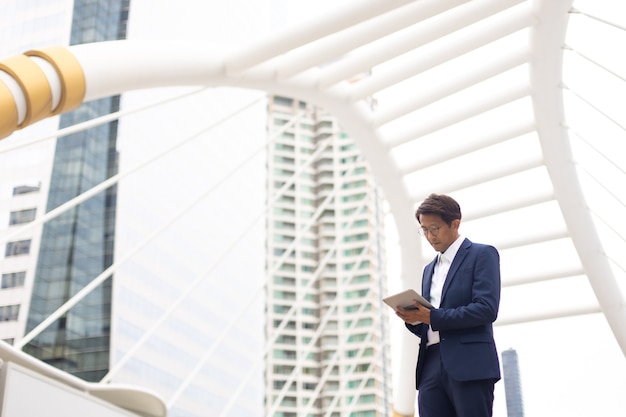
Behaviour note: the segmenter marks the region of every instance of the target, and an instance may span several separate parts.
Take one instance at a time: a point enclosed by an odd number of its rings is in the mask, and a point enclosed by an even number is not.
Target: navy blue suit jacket
[[[441,301],[439,308],[431,310],[430,316],[432,329],[440,332],[440,348],[442,364],[451,378],[461,381],[485,379],[500,380],[500,369],[497,350],[494,341],[492,323],[496,320],[499,307],[501,283],[498,251],[492,246],[474,243],[468,239],[464,239],[451,265],[444,284]],[[419,390],[420,373],[426,347],[428,325],[421,323],[416,325],[406,324],[408,329],[422,339],[419,351],[416,374],[416,386]],[[436,258],[424,268],[422,283],[422,295],[429,301],[431,285]]]

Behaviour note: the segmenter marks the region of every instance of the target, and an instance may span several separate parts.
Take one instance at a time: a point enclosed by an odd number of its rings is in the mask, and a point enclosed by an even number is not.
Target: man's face
[[[451,225],[447,225],[443,219],[439,215],[433,214],[420,214],[420,226],[424,235],[435,250],[441,253],[445,252],[448,248],[459,236],[458,231],[460,220],[453,220]]]

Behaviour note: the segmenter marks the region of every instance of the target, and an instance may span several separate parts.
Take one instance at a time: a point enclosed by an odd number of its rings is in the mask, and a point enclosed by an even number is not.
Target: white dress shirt
[[[437,262],[434,268],[430,291],[430,302],[435,308],[439,308],[441,301],[443,287],[452,262],[465,237],[459,236],[448,248],[445,252],[439,254]],[[441,342],[440,341],[439,331],[433,331],[431,326],[428,327],[428,337],[427,346]]]

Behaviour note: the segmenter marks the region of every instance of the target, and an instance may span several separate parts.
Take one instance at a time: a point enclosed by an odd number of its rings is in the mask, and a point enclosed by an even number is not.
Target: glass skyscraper
[[[26,330],[27,333],[113,263],[116,187],[114,186],[44,224]],[[70,311],[24,347],[25,351],[59,368],[90,381],[99,381],[106,373],[109,367],[111,303],[111,277]],[[57,139],[46,211],[51,211],[117,173],[117,121]],[[96,1],[75,0],[72,17],[71,44],[107,41],[125,38],[130,0]],[[72,125],[119,110],[119,96],[86,103],[71,113],[61,116],[61,128]]]
[[[270,211],[267,217],[267,247],[266,336],[270,347],[266,363],[266,417],[322,416],[326,415],[352,417],[387,416],[390,412],[390,376],[387,339],[387,310],[381,306],[381,297],[385,292],[385,261],[381,195],[351,138],[343,131],[334,117],[318,107],[288,97],[274,96],[268,100],[268,127],[267,186]]]

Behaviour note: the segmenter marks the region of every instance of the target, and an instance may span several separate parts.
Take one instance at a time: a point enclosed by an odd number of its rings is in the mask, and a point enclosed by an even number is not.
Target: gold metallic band
[[[71,52],[64,47],[58,46],[54,46],[39,50],[32,50],[25,53],[28,56],[37,56],[49,62],[54,68],[59,76],[62,90],[60,102],[50,115],[56,115],[74,109],[80,105],[84,98],[86,90],[86,82],[83,70],[79,62]]]
[[[2,81],[0,81],[0,139],[10,135],[16,128],[18,121],[18,110],[13,96],[7,85]]]
[[[50,86],[46,76],[41,68],[29,58],[23,55],[16,55],[3,60],[0,64],[0,69],[12,76],[19,85],[25,96],[27,106],[25,118],[17,128],[21,128],[44,118],[50,114],[52,102],[52,94]]]
[[[0,81],[0,139],[9,135],[15,131],[45,118],[71,110],[79,106],[85,97],[86,89],[86,81],[83,70],[79,62],[66,47],[54,46],[38,50],[29,51],[22,55],[13,56],[0,61],[0,70],[9,74],[18,84],[24,95],[26,103],[26,114],[24,120],[19,124],[17,105],[11,91],[5,83]],[[44,72],[30,57],[38,57],[49,63],[55,70],[59,78],[61,89],[60,100],[56,108],[52,109],[52,91],[48,80]]]

